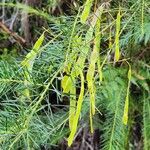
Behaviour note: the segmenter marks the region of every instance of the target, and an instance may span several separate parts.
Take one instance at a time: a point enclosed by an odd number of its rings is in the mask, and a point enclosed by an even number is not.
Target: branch
[[[20,36],[15,32],[11,31],[5,24],[0,21],[0,28],[8,34],[10,35],[18,42],[22,45],[24,45],[26,43],[25,39]]]

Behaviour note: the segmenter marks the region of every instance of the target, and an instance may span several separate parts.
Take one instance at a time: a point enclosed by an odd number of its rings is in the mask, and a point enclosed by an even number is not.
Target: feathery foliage
[[[14,0],[9,2],[5,1],[0,3],[0,11],[4,13],[6,8],[11,12],[13,7],[17,8],[19,12],[26,11],[30,14],[45,18],[46,22],[46,27],[41,28],[43,34],[36,30],[38,37],[33,47],[27,50],[27,54],[22,56],[20,54],[11,56],[7,47],[0,57],[0,149],[16,150],[19,149],[42,149],[42,145],[46,149],[52,149],[60,144],[64,140],[66,145],[72,147],[77,140],[81,128],[85,123],[90,129],[90,134],[94,135],[97,128],[101,131],[99,135],[100,139],[100,143],[97,149],[112,150],[120,150],[142,148],[140,149],[150,150],[150,107],[150,97],[149,93],[150,73],[149,57],[150,33],[149,27],[150,27],[149,9],[150,3],[148,0],[131,0],[130,2],[122,1],[111,1],[99,3],[98,1],[88,0],[79,2],[75,1],[69,3],[58,0],[58,9],[61,15],[56,17],[48,14],[57,7],[56,1],[49,1],[47,7],[39,10],[30,6],[25,5]],[[70,4],[69,11],[73,6],[75,10],[74,13],[69,12],[63,13],[63,9],[64,3]],[[49,4],[56,4],[48,8]],[[139,116],[140,120],[136,120],[137,116]],[[43,2],[45,6],[48,2]],[[140,127],[137,129],[137,123]],[[85,141],[84,137],[82,142]]]

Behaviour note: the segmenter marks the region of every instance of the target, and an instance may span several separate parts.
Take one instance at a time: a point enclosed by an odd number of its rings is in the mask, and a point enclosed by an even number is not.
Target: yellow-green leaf
[[[112,31],[110,26],[109,37],[109,49],[112,49],[112,32],[111,34]]]
[[[92,134],[94,132],[94,129],[93,129],[93,117],[92,116],[94,116],[92,115],[92,108],[91,108],[91,104],[90,104],[90,115],[89,116],[90,117],[90,129]],[[91,102],[90,102],[91,103]]]
[[[77,77],[79,75],[79,71],[80,69],[83,70],[85,61],[87,56],[90,49],[90,40],[92,39],[93,35],[93,31],[94,31],[92,27],[90,27],[86,34],[84,44],[85,42],[85,45],[81,47],[81,51],[77,61],[75,65],[75,70],[74,70]]]
[[[73,78],[72,81],[73,82],[72,86],[70,90],[70,101],[69,116],[69,124],[70,130],[72,130],[73,122],[75,114],[76,108],[76,86],[74,85],[75,83],[75,78]]]
[[[72,88],[72,82],[70,77],[68,76],[64,76],[61,82],[61,86],[63,89],[64,94],[65,93],[69,93],[71,88]]]
[[[86,21],[89,15],[90,11],[93,1],[94,0],[86,0],[86,1],[83,12],[82,13],[80,19],[81,17],[81,23],[83,23],[83,25]]]
[[[95,36],[96,36],[94,40],[94,47],[92,53],[91,51],[90,62],[89,67],[87,72],[87,76],[88,90],[90,94],[90,98],[91,110],[92,115],[96,114],[95,113],[95,98],[94,83],[94,79],[95,67],[96,63],[98,64],[98,68],[100,69],[100,60],[98,60],[101,58],[97,56],[99,56],[100,48],[100,42],[101,38],[100,33],[100,23],[101,23],[100,21],[103,8],[101,7],[96,11],[97,17],[95,25]],[[102,75],[100,70],[99,71],[99,73]]]
[[[26,81],[28,80],[28,81],[32,80],[30,78],[30,74],[32,71],[33,65],[38,53],[40,52],[39,50],[44,40],[44,32],[39,38],[34,45],[32,50],[30,50],[32,51],[28,53],[25,58],[21,63],[22,66],[26,68],[24,69],[26,69],[24,73],[25,83],[26,83],[25,86],[27,87],[28,86]],[[23,92],[23,96],[21,98],[22,101],[26,96],[29,100],[30,98],[30,90],[27,88],[25,88],[25,90]]]
[[[38,51],[42,44],[44,39],[44,33],[43,33],[36,42],[33,47],[33,50],[35,50],[35,52],[39,52]]]
[[[95,91],[94,82],[91,89],[89,89],[90,91],[89,90],[90,94],[90,101],[91,107],[90,105],[91,109],[92,115],[95,115]]]
[[[79,119],[79,118],[81,111],[82,105],[84,94],[84,76],[82,71],[80,68],[79,72],[80,71],[79,73],[81,78],[81,87],[79,97],[77,103],[77,107],[73,122],[71,129],[71,132],[68,138],[68,146],[72,146],[71,145],[73,142],[75,136],[76,130],[77,132],[77,127]]]
[[[131,67],[129,63],[127,62],[129,66],[128,75],[128,84],[126,97],[125,101],[124,112],[122,120],[125,125],[127,125],[128,120],[128,116],[129,104],[129,90],[130,86],[131,74]]]
[[[129,107],[128,109],[129,105],[129,98],[127,94],[125,101],[124,112],[123,116],[123,120],[122,120],[125,126],[126,124],[127,126],[128,118],[128,111]]]
[[[120,33],[120,29],[121,19],[120,9],[119,7],[119,11],[117,15],[116,24],[116,31],[115,44],[115,61],[117,62],[119,60],[120,56],[120,52],[119,39],[120,34],[118,33]]]
[[[131,66],[132,65],[128,64],[129,66],[128,75],[128,79],[130,82],[131,78]]]
[[[28,53],[26,57],[21,63],[22,66],[27,68],[28,71],[32,71],[33,64],[37,56],[37,54],[41,53],[40,52],[40,48],[44,40],[44,32],[39,38],[34,45],[32,50],[30,50],[32,51]]]
[[[102,70],[100,60],[101,60],[100,55],[100,51],[101,37],[100,29],[101,25],[101,17],[103,12],[103,8],[101,5],[98,10],[99,10],[98,15],[97,13],[98,19],[95,26],[95,34],[96,38],[94,40],[94,50],[92,51],[97,51],[98,58],[96,59],[98,59],[97,62],[99,77],[101,83],[102,79]]]
[[[76,35],[73,39],[72,42],[71,47],[71,51],[69,55],[66,59],[65,62],[65,67],[64,72],[67,72],[65,73],[70,74],[71,69],[73,64],[75,63],[78,53],[78,48],[81,47],[82,43],[82,39],[81,36]]]

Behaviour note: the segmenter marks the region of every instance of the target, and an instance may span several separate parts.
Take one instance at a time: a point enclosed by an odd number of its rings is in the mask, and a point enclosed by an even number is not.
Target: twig
[[[147,47],[142,50],[141,48],[140,53],[136,54],[135,59],[136,60],[138,60],[143,57],[148,50],[150,50],[150,46],[148,45]]]
[[[25,39],[20,36],[16,33],[10,30],[5,24],[0,21],[0,28],[8,34],[10,35],[18,42],[22,45],[24,45],[26,43]]]
[[[26,10],[27,11],[22,11],[22,13],[21,18],[22,16],[21,22],[21,26],[23,30],[25,39],[28,45],[30,42],[31,38],[30,27],[29,20],[28,11]],[[30,1],[29,0],[25,0],[24,4],[27,6],[30,6],[29,3],[30,5]]]
[[[13,26],[16,19],[18,15],[18,8],[16,12],[12,17],[12,20],[9,26],[9,29],[12,30],[13,30]]]

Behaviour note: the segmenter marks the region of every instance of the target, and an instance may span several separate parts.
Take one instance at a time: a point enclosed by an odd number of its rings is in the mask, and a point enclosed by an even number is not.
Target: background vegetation
[[[5,150],[33,149],[38,150],[94,150],[100,149],[105,150],[128,150],[150,150],[150,96],[149,92],[150,78],[150,63],[149,59],[150,55],[150,0],[132,0],[128,1],[110,0],[111,1],[103,0],[49,0],[45,1],[35,0],[2,0],[0,3],[0,100],[0,149]]]

